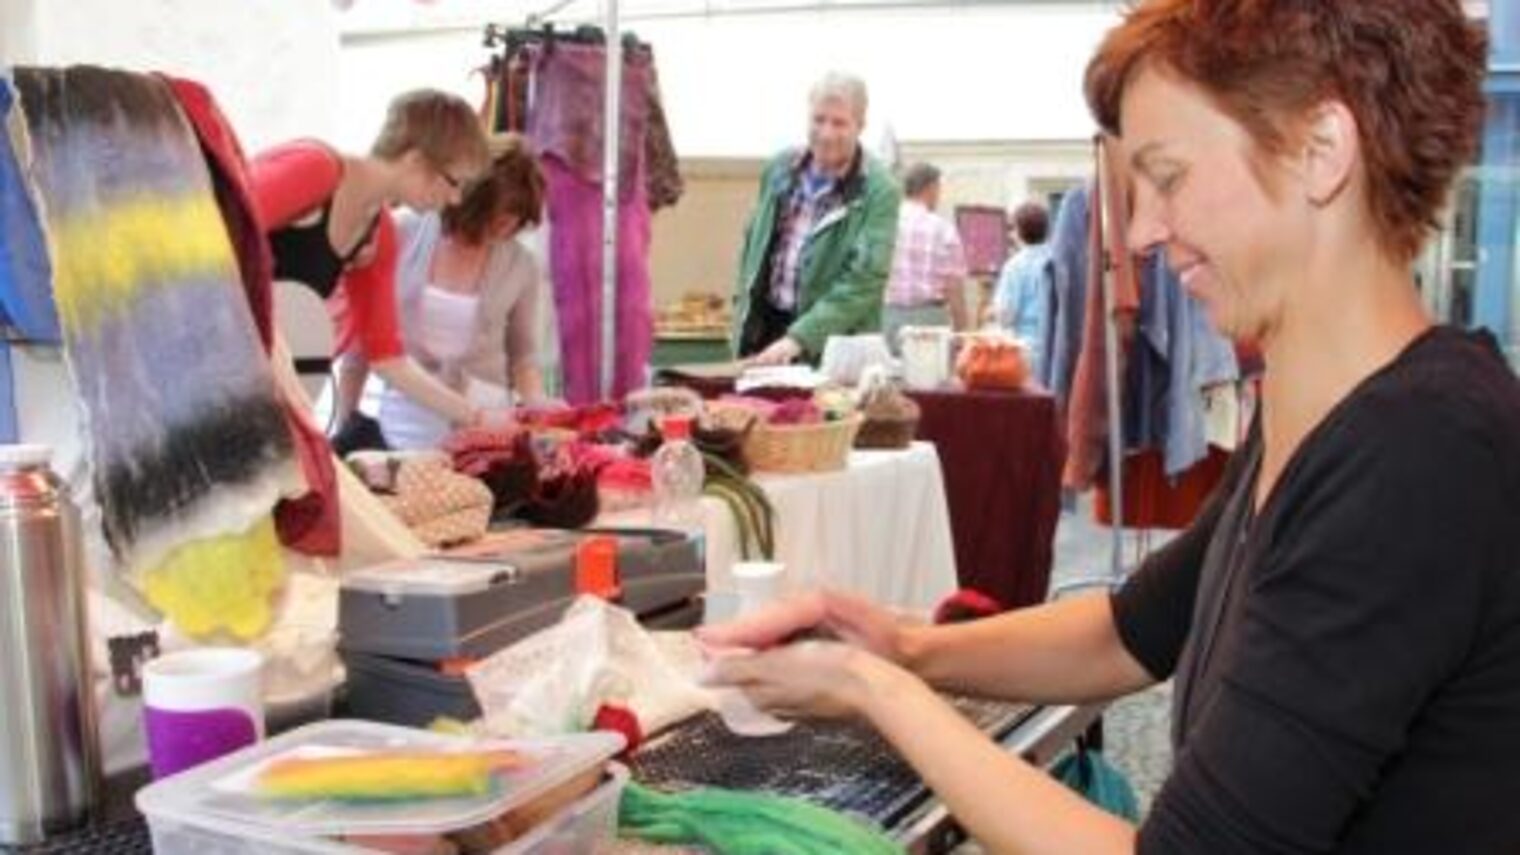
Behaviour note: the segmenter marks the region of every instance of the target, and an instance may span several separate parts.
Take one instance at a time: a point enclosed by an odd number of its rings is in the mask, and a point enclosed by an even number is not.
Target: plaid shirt
[[[797,307],[798,281],[803,250],[814,227],[830,212],[844,203],[839,190],[840,181],[821,173],[816,173],[806,166],[802,166],[794,178],[790,195],[778,226],[778,237],[772,263],[769,295],[771,304],[784,311],[795,311]]]
[[[900,211],[896,247],[891,275],[886,291],[886,303],[892,306],[905,307],[944,302],[946,286],[957,284],[968,276],[967,265],[959,235],[950,223],[913,199],[904,199]]]

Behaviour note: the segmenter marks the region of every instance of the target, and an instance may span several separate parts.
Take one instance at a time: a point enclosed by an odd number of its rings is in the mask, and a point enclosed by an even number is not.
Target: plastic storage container
[[[564,852],[589,853],[615,837],[618,803],[629,774],[623,767],[606,762],[624,746],[620,735],[593,732],[546,739],[488,743],[494,747],[509,747],[536,758],[532,765],[502,773],[502,785],[480,797],[360,803],[331,800],[275,801],[249,794],[239,787],[265,762],[291,752],[315,747],[366,750],[482,746],[479,741],[371,722],[336,720],[303,727],[146,787],[137,794],[136,805],[148,821],[155,855],[255,855],[293,853],[355,853],[383,852],[338,839],[338,835],[439,835],[478,826],[531,801],[591,769],[607,764],[608,771],[597,788],[549,816],[521,837],[496,850],[496,855],[545,855]]]

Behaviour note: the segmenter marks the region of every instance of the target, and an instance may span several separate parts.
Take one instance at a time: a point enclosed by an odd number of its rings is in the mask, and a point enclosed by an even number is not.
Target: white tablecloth
[[[776,509],[776,560],[786,565],[781,589],[790,592],[824,586],[858,592],[886,605],[927,613],[958,586],[945,490],[937,454],[930,443],[917,443],[901,451],[853,451],[846,469],[834,472],[796,475],[761,473],[754,477]],[[740,559],[736,524],[727,506],[713,497],[702,498],[708,588],[716,593],[732,591],[731,566]],[[647,525],[650,517],[647,510],[603,515],[598,525]]]

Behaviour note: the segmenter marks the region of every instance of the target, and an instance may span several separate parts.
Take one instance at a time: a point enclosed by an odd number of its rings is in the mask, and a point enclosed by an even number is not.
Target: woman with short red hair
[[[762,648],[814,625],[834,631],[846,644],[812,642],[720,661],[715,679],[741,686],[766,707],[795,714],[862,714],[872,721],[990,850],[1026,852],[1175,852],[1520,853],[1520,813],[1512,805],[1520,746],[1520,387],[1489,335],[1433,325],[1409,272],[1461,167],[1473,157],[1482,111],[1483,40],[1456,0],[1154,0],[1140,4],[1107,36],[1087,71],[1087,98],[1132,177],[1129,243],[1134,252],[1161,252],[1224,334],[1260,345],[1267,365],[1259,417],[1219,489],[1191,528],[1144,563],[1120,590],[952,627],[902,628],[876,607],[841,595],[816,595],[705,634],[709,642]],[[1174,769],[1139,830],[1097,811],[983,738],[925,685],[1041,702],[1109,699],[1174,677]]]

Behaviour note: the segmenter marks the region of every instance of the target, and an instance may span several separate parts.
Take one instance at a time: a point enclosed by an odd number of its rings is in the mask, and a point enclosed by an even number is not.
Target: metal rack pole
[[[1111,544],[1110,564],[1107,574],[1095,574],[1076,579],[1051,589],[1049,599],[1056,599],[1070,592],[1095,587],[1116,588],[1124,582],[1123,539],[1124,530],[1122,458],[1122,399],[1119,385],[1118,334],[1113,311],[1115,300],[1115,260],[1108,251],[1108,237],[1116,226],[1109,216],[1108,195],[1113,190],[1108,185],[1107,154],[1103,137],[1094,137],[1095,168],[1093,190],[1090,203],[1098,206],[1096,251],[1100,253],[1099,262],[1100,277],[1099,288],[1105,349],[1104,369],[1107,388],[1105,398],[1109,429],[1107,438]]]
[[[1118,361],[1118,337],[1113,311],[1115,303],[1114,282],[1115,261],[1107,249],[1115,225],[1109,217],[1109,194],[1115,189],[1107,186],[1109,156],[1105,142],[1100,137],[1097,143],[1101,203],[1099,213],[1102,260],[1102,304],[1105,345],[1106,403],[1108,414],[1108,471],[1109,475],[1111,543],[1110,572],[1111,583],[1116,587],[1124,580],[1123,547],[1124,517],[1123,513],[1122,436],[1123,429]]]
[[[618,195],[621,135],[621,88],[623,47],[620,31],[618,0],[604,0],[606,44],[605,56],[606,82],[604,114],[603,216],[601,330],[601,355],[599,397],[608,399],[613,393],[616,356],[618,210]]]

